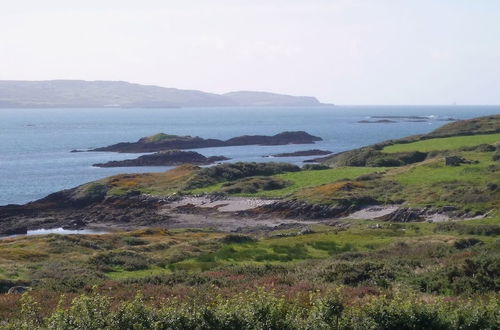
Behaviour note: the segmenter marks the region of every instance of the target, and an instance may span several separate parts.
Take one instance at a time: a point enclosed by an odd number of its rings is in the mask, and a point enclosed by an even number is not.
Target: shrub
[[[302,170],[308,171],[313,170],[324,170],[331,169],[330,167],[325,165],[319,164],[305,164],[304,166],[303,164]]]
[[[472,247],[478,244],[482,244],[484,243],[480,240],[475,238],[465,238],[467,239],[462,239],[458,240],[454,243],[454,247],[458,249],[464,249]]]
[[[361,303],[346,305],[338,292],[328,292],[324,295],[311,295],[308,303],[302,304],[296,300],[279,297],[272,291],[260,289],[253,292],[244,292],[231,298],[216,297],[207,302],[198,301],[182,302],[175,299],[168,299],[160,307],[149,307],[139,294],[133,301],[122,303],[112,309],[110,299],[99,294],[83,295],[75,298],[68,309],[59,307],[45,319],[41,317],[39,305],[28,295],[23,296],[21,311],[17,318],[2,324],[2,328],[39,330],[43,329],[68,330],[86,329],[90,330],[105,329],[110,330],[133,329],[215,329],[219,330],[282,329],[296,330],[317,329],[343,329],[362,330],[366,329],[407,330],[497,329],[500,305],[496,297],[487,297],[482,300],[469,300],[447,301],[441,299],[423,300],[411,293],[399,292],[392,296],[373,297]]]
[[[483,224],[467,225],[455,222],[444,222],[442,223],[438,223],[434,229],[434,232],[446,232],[455,231],[459,233],[459,234],[476,235],[493,236],[500,235],[500,225],[490,224]]]
[[[113,270],[113,267],[120,267],[127,271],[140,270],[149,268],[154,262],[149,258],[145,255],[132,251],[112,251],[100,253],[92,257],[89,261],[90,264],[96,267],[100,270],[105,272],[109,272]]]
[[[34,272],[31,276],[32,284],[35,288],[61,292],[78,292],[85,288],[98,283],[104,279],[103,274],[86,266],[85,264],[78,264],[67,262],[54,262],[45,264],[43,268]]]
[[[221,239],[222,242],[227,244],[236,243],[238,244],[243,243],[249,243],[256,242],[256,239],[253,238],[249,236],[245,235],[244,235],[231,234],[227,235]]]
[[[341,261],[333,264],[323,271],[320,276],[327,282],[337,282],[345,285],[356,286],[362,284],[373,285],[385,287],[388,287],[390,282],[394,280],[396,276],[392,270],[388,269],[386,265],[382,263],[363,261],[357,263]]]
[[[295,172],[300,171],[300,167],[287,163],[274,163],[239,162],[235,163],[226,163],[202,169],[192,178],[186,183],[185,189],[191,189],[204,187],[218,182],[231,181],[253,176],[269,176],[289,172]]]
[[[269,190],[282,189],[291,184],[290,182],[282,179],[269,177],[252,177],[250,178],[245,178],[223,184],[221,191],[223,193],[233,194],[238,193],[255,193],[259,191],[265,190],[265,191]]]
[[[87,187],[86,192],[85,199],[89,200],[90,201],[98,201],[103,199],[106,195],[108,188],[106,185],[98,183],[92,183]]]
[[[147,245],[149,242],[143,239],[136,237],[123,237],[123,241],[126,245],[135,246],[143,245]]]

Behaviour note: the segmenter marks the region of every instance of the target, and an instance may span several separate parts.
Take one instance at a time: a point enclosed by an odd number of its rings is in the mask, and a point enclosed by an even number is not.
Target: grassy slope
[[[353,179],[361,175],[385,170],[385,168],[377,168],[345,167],[336,169],[293,172],[275,175],[274,177],[280,178],[291,182],[291,185],[281,189],[261,191],[251,194],[234,194],[238,196],[251,196],[255,197],[280,198],[292,195],[294,193],[302,189],[314,186],[330,183],[344,179]],[[218,192],[224,183],[220,183],[218,184],[189,191],[189,193],[193,193],[197,194],[202,193],[209,193]]]
[[[384,154],[385,153],[408,152],[413,151],[430,152],[428,151],[457,149],[463,147],[467,147],[476,146],[482,144],[492,144],[500,142],[500,133],[498,134],[485,134],[469,136],[460,136],[444,138],[437,138],[419,141],[406,144],[397,144],[388,146],[383,149]]]

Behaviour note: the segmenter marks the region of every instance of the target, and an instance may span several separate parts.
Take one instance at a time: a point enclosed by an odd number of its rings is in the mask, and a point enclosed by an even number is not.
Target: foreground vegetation
[[[343,301],[341,290],[322,296],[312,294],[304,300],[287,300],[272,293],[260,290],[254,293],[243,293],[228,299],[217,297],[208,303],[199,303],[195,301],[180,303],[175,299],[169,299],[157,308],[149,307],[141,296],[137,296],[133,301],[119,305],[114,311],[110,312],[111,304],[110,300],[98,294],[84,295],[74,299],[69,309],[59,308],[47,318],[40,317],[38,305],[26,296],[21,307],[25,312],[19,319],[5,329],[190,329],[372,329],[472,329],[497,329],[500,305],[497,298],[489,297],[479,302],[470,300],[456,301],[447,301],[443,300],[423,301],[412,295],[408,296],[401,293],[368,299],[362,304],[346,305]]]
[[[3,291],[14,285],[29,285],[34,289],[22,297],[18,295],[0,295],[0,318],[7,328],[37,327],[54,329],[99,328],[119,329],[124,324],[139,322],[136,328],[222,329],[237,326],[244,328],[337,329],[337,324],[343,329],[494,329],[498,318],[498,293],[500,289],[500,246],[497,237],[500,232],[500,218],[463,222],[394,224],[388,223],[375,226],[372,221],[346,220],[309,226],[307,232],[300,228],[280,229],[249,235],[226,234],[209,231],[152,229],[101,235],[50,235],[5,239],[0,241],[0,282]],[[139,292],[142,300],[132,300]]]

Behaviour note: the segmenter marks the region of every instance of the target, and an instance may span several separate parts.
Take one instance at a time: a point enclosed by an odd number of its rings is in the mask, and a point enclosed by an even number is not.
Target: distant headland
[[[186,107],[243,106],[262,107],[269,106],[324,106],[315,97],[303,96],[295,96],[256,91],[241,91],[218,94],[204,92],[196,90],[187,90],[131,83],[122,81],[94,81],[72,80],[27,81],[5,80],[0,80],[0,108],[95,108],[99,107],[122,108],[169,108]]]

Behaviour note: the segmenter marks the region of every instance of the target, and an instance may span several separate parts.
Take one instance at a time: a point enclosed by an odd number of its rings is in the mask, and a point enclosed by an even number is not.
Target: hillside
[[[92,81],[70,80],[34,81],[16,81],[0,80],[0,108],[37,107],[151,107],[200,107],[223,106],[316,106],[321,105],[318,100],[312,97],[299,97],[270,93],[254,92],[230,93],[221,95],[194,90],[188,90],[136,84],[120,81]]]

